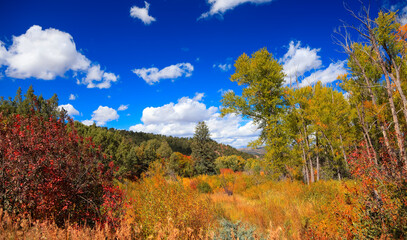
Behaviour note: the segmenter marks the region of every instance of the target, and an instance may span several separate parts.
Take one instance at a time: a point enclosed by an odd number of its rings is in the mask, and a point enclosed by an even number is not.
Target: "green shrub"
[[[197,188],[200,193],[212,193],[212,189],[210,185],[206,182],[204,181],[202,181],[198,183]]]
[[[224,219],[223,218],[220,222],[220,226],[218,229],[217,235],[215,235],[214,240],[220,239],[224,240],[241,239],[253,240],[256,239],[265,239],[256,235],[255,230],[256,232],[256,228],[254,226],[250,226],[239,221],[238,221],[234,223],[228,220]]]

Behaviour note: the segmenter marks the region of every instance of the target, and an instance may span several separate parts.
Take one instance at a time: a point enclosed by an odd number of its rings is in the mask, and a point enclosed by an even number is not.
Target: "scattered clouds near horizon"
[[[198,19],[198,20],[207,18],[211,16],[218,15],[223,16],[223,15],[226,11],[231,10],[238,6],[239,5],[247,3],[257,4],[258,5],[271,2],[274,0],[207,0],[207,3],[210,4],[210,9],[209,11],[202,14]]]
[[[194,69],[193,65],[189,63],[177,63],[179,64],[171,65],[160,70],[157,67],[136,69],[132,70],[136,75],[144,80],[147,84],[152,85],[159,82],[163,79],[175,79],[181,77],[189,77],[191,76]]]
[[[97,126],[103,126],[108,122],[119,119],[119,116],[116,110],[112,108],[105,106],[100,106],[94,111],[93,112],[92,117],[90,120],[86,120],[82,121],[83,124],[88,125],[88,126],[93,124],[95,122]]]
[[[321,58],[318,54],[320,49],[308,47],[310,46],[301,47],[301,42],[290,41],[287,53],[278,61],[283,65],[283,70],[286,75],[284,85],[291,85],[297,87],[302,87],[314,85],[319,81],[323,84],[327,84],[333,82],[337,79],[338,75],[346,73],[345,65],[346,61],[339,61],[335,63],[331,63],[327,68],[323,69]],[[299,84],[296,84],[298,78]],[[315,71],[312,74],[311,71]]]
[[[232,67],[232,65],[230,64],[224,63],[226,64],[219,64],[217,65],[215,64],[214,63],[213,68],[219,68],[220,70],[225,72],[229,71]]]
[[[127,110],[129,105],[123,105],[123,104],[119,106],[118,111],[123,111]]]
[[[135,6],[131,7],[130,11],[130,15],[131,17],[140,19],[145,25],[148,25],[157,20],[154,17],[150,16],[148,12],[149,10],[150,5],[148,2],[144,1],[145,5],[145,7],[143,8]]]
[[[80,115],[79,111],[74,108],[73,105],[69,104],[65,104],[63,105],[59,105],[58,108],[60,110],[64,109],[67,113],[69,116],[73,117],[75,115]]]
[[[110,82],[116,81],[118,77],[114,74],[100,70],[100,65],[93,65],[91,61],[78,51],[72,36],[68,33],[52,28],[43,30],[41,26],[33,25],[23,34],[19,36],[13,36],[12,44],[6,49],[4,43],[0,42],[0,66],[3,65],[6,67],[5,73],[8,77],[20,79],[35,78],[45,80],[53,80],[57,77],[64,77],[68,71],[72,71],[76,77],[85,75],[82,80],[78,79],[78,83],[86,84],[88,88],[110,88]],[[105,77],[98,79],[94,78],[92,79],[101,83],[95,84],[91,81],[85,79],[91,79],[95,66]]]
[[[143,123],[132,126],[128,129],[130,130],[182,137],[192,137],[194,133],[196,125],[199,121],[205,121],[210,129],[212,139],[222,143],[231,145],[235,147],[246,147],[248,143],[258,138],[260,131],[251,120],[244,120],[239,116],[232,114],[221,118],[217,107],[212,106],[208,107],[202,102],[204,95],[203,93],[197,93],[194,98],[185,97],[179,98],[176,104],[172,102],[159,107],[149,107],[144,109],[141,119]]]

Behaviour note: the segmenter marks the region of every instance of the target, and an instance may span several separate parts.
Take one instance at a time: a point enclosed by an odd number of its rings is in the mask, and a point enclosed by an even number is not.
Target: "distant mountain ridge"
[[[264,156],[266,152],[265,148],[264,147],[256,148],[252,148],[246,147],[248,148],[239,148],[236,150],[253,155],[260,156]]]

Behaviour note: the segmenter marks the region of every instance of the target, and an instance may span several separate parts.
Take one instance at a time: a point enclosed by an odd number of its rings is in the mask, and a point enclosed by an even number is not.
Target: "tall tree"
[[[192,157],[195,162],[195,168],[198,174],[216,174],[215,166],[214,162],[217,157],[217,155],[215,151],[216,147],[215,142],[210,138],[210,134],[209,129],[204,121],[197,124],[192,142]]]
[[[286,166],[283,162],[291,150],[286,147],[288,146],[285,129],[278,127],[282,124],[282,119],[286,110],[283,95],[283,89],[284,77],[283,68],[267,49],[263,48],[256,52],[250,57],[244,53],[239,57],[235,63],[235,72],[231,77],[231,81],[236,82],[238,85],[243,86],[242,94],[238,96],[235,92],[230,91],[223,95],[222,103],[223,107],[221,110],[222,116],[232,113],[241,115],[253,119],[255,124],[259,126],[262,131],[260,138],[256,141],[252,143],[252,147],[265,144],[267,151],[266,157],[269,161],[273,161],[273,166],[283,170]]]

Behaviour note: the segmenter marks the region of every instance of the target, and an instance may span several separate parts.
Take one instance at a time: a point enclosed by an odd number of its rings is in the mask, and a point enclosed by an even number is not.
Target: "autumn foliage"
[[[52,117],[46,119],[35,114],[25,115],[12,114],[6,117],[0,112],[0,207],[9,213],[29,215],[33,219],[51,219],[61,226],[67,219],[71,222],[84,223],[92,225],[97,221],[114,221],[116,215],[114,213],[120,207],[122,199],[122,192],[112,185],[114,167],[112,163],[108,164],[106,159],[89,139],[84,139],[75,132],[72,120],[59,119]]]
[[[351,154],[348,162],[352,175],[355,179],[355,184],[343,183],[345,189],[331,202],[320,207],[323,213],[312,217],[312,225],[308,227],[307,238],[320,239],[337,239],[341,238],[350,239],[405,239],[407,236],[407,173],[403,162],[398,158],[393,157],[388,154],[388,150],[383,146],[378,153],[380,157],[380,161],[376,164],[373,160],[373,151],[367,147],[366,142],[362,142],[354,150]]]

